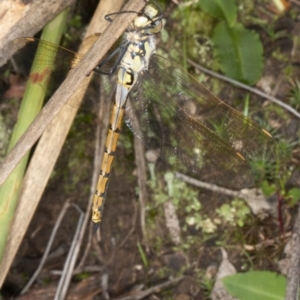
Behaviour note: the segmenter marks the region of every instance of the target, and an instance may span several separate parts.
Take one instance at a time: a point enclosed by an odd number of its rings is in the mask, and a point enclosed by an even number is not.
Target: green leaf
[[[267,181],[263,181],[260,186],[264,195],[266,195],[268,197],[275,193],[276,192],[276,188],[274,184],[271,184]]]
[[[253,271],[241,274],[237,274],[223,278],[224,285],[231,295],[241,300],[281,300],[285,298],[286,281],[285,277],[276,273],[269,272],[265,271]]]
[[[201,0],[199,3],[200,8],[206,13],[218,19],[223,20],[227,22],[229,26],[233,26],[236,20],[237,16],[237,8],[235,4],[235,0]]]
[[[292,206],[298,203],[296,202],[299,202],[300,198],[300,189],[298,188],[292,188],[287,194],[290,199],[289,205],[290,204]]]
[[[215,45],[214,54],[219,61],[222,72],[227,76],[250,85],[254,85],[261,76],[263,67],[263,48],[257,33],[245,29],[241,24],[237,24],[230,28],[225,22],[220,22],[215,28],[213,37],[213,41]]]

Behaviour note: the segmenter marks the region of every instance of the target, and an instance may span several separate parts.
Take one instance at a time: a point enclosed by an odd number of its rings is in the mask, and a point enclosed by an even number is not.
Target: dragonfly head
[[[159,7],[154,1],[152,1],[147,4],[139,15],[134,19],[133,24],[135,28],[145,32],[149,34],[153,34],[157,33],[161,31],[164,25],[164,23],[163,16]]]

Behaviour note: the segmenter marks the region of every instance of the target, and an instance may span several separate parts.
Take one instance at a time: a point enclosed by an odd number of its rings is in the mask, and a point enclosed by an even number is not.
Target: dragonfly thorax
[[[135,18],[131,25],[127,30],[125,37],[125,44],[127,45],[127,49],[123,56],[118,69],[118,83],[116,91],[116,104],[120,107],[125,107],[128,95],[130,91],[137,81],[140,73],[148,69],[149,62],[152,55],[155,51],[155,38],[154,33],[156,33],[158,29],[162,28],[162,21],[161,17],[157,17],[158,13],[158,10],[151,6],[150,9],[148,4],[144,9],[142,15]]]
[[[144,35],[143,32],[134,30],[136,31],[132,31],[128,32],[127,33],[125,36],[125,40],[129,42],[131,44],[139,46],[140,45],[150,37],[148,35]]]
[[[156,4],[154,2],[151,4],[147,4],[140,15],[135,18],[127,30],[124,38],[126,42],[127,46],[127,50],[124,55],[120,64],[120,68],[125,68],[130,74],[131,72],[135,73],[135,79],[138,75],[138,73],[148,68],[150,58],[155,51],[155,34],[162,30],[163,24],[162,14]]]
[[[149,57],[149,53],[151,56],[152,54],[155,50],[156,46],[155,47],[156,41],[154,36],[148,36],[146,40],[142,40],[135,42],[130,42],[128,48],[128,50],[131,54],[132,59],[133,59],[137,56],[146,57],[144,56]]]

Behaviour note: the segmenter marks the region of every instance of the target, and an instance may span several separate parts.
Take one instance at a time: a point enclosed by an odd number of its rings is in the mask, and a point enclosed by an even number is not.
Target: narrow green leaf
[[[235,79],[249,85],[253,85],[258,81],[261,76],[263,68],[263,48],[261,42],[257,33],[247,30],[240,24],[236,24],[232,27],[230,27],[224,22],[220,22],[215,28],[213,37],[213,41],[215,45],[214,54],[219,61],[222,72],[227,76]]]
[[[223,278],[223,282],[225,287],[233,297],[237,298],[240,300],[283,300],[285,295],[286,283],[286,278],[283,276],[276,273],[269,272],[265,271],[252,271],[250,272],[237,274]]]
[[[1,227],[0,236],[0,261],[1,263],[8,235],[11,223],[15,210],[20,189],[27,164],[29,155],[28,153],[21,161],[0,188],[0,229]],[[32,122],[40,111],[44,100],[46,86],[44,84],[44,89],[30,81],[28,81],[18,115],[18,121],[14,128],[10,143],[8,148],[8,152],[10,151]],[[50,42],[58,44],[62,34],[63,27],[67,17],[68,9],[66,9],[57,16],[56,18],[46,25],[41,38]],[[36,57],[41,54],[39,50],[37,51]],[[44,80],[45,84],[48,80],[46,75]],[[32,70],[36,69],[33,62]],[[39,68],[39,69],[41,73],[41,68]]]
[[[140,243],[138,242],[137,244],[138,250],[142,260],[143,264],[146,268],[148,267],[148,263],[146,255]]]
[[[249,103],[250,97],[248,93],[247,93],[246,97],[245,102],[243,113],[244,116],[248,117],[249,115]]]
[[[236,21],[237,15],[237,8],[235,4],[235,0],[201,0],[199,3],[200,8],[206,13],[220,20],[222,20],[226,21],[229,26],[233,26]]]

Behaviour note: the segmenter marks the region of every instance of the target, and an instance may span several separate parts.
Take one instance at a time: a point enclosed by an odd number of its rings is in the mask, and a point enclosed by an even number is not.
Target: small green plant
[[[286,287],[286,278],[283,276],[276,273],[264,271],[253,271],[245,273],[241,274],[241,273],[229,276],[223,278],[223,282],[225,287],[232,296],[240,300],[251,300],[255,299],[274,300],[284,299]]]
[[[238,225],[239,227],[243,227],[248,218],[248,217],[251,212],[249,208],[245,203],[244,201],[238,199],[234,199],[230,204],[224,204],[219,208],[216,211],[219,217],[223,222],[228,223],[232,226],[234,226]]]
[[[180,246],[180,250],[179,248],[178,251],[184,250],[188,250],[196,245],[200,245],[198,244],[202,242],[201,241],[199,237],[198,236],[188,235],[185,239]]]
[[[298,145],[298,142],[290,142],[285,140],[281,140],[278,145],[278,158],[274,164],[270,165],[264,162],[264,171],[263,180],[260,181],[260,187],[263,193],[268,197],[276,193],[280,197],[286,200],[288,204],[292,206],[298,203],[300,199],[300,188],[293,188],[289,190],[286,189],[287,183],[293,172],[293,168],[288,166],[287,163],[291,159],[292,155],[292,151],[295,146]]]
[[[82,32],[79,30],[83,28],[83,24],[82,19],[80,15],[73,15],[68,21],[67,27],[68,29],[64,34],[64,40],[62,46],[69,48],[70,43],[73,43],[77,41],[75,40],[80,40],[80,33]]]
[[[185,229],[187,225],[195,226],[196,230],[197,229],[203,228],[203,224],[204,225],[200,210],[201,210],[201,204],[197,196],[198,192],[191,188],[185,183],[181,181],[177,180],[172,172],[167,172],[164,176],[164,180],[167,186],[159,186],[158,180],[154,170],[154,164],[149,165],[151,177],[149,182],[149,186],[153,189],[154,193],[153,198],[155,207],[164,203],[171,200],[174,205],[178,211],[184,211],[186,214],[186,225],[182,228]]]
[[[220,226],[226,224],[230,226],[237,227],[235,226],[243,227],[248,219],[251,212],[249,208],[243,200],[235,199],[229,204],[223,204],[220,208],[216,209],[217,217],[213,219],[202,212],[202,206],[199,200],[197,191],[191,188],[185,183],[176,179],[173,173],[168,172],[164,176],[165,185],[160,185],[158,178],[156,175],[154,165],[150,164],[150,168],[151,180],[149,181],[149,185],[152,189],[154,202],[153,202],[147,206],[148,211],[152,211],[168,201],[172,201],[178,213],[184,217],[184,223],[181,228],[182,228],[183,232],[188,232],[189,228],[193,228],[196,230],[201,230],[202,233],[210,236],[215,233]],[[183,249],[187,249],[196,242],[193,238],[188,236],[182,244]]]
[[[269,26],[269,24],[265,24],[265,26],[261,26],[262,28],[268,35],[273,42],[276,40],[287,37],[288,33],[287,32],[283,30],[279,31],[276,31],[274,27]]]
[[[293,81],[295,82],[291,82],[291,88],[289,98],[290,103],[294,108],[298,110],[300,107],[300,82],[297,80]]]
[[[213,35],[214,49],[214,55],[219,62],[222,71],[227,76],[250,85],[254,85],[261,76],[263,67],[263,48],[261,42],[257,33],[246,29],[243,25],[237,22],[237,7],[234,0],[225,1],[213,0],[205,0],[199,1],[199,5],[202,10],[213,17],[219,20],[219,23],[215,26]]]
[[[207,276],[203,276],[202,274],[202,279],[200,283],[202,291],[203,290],[205,294],[205,299],[211,299],[210,296],[210,295],[212,291],[214,286],[214,282],[213,278],[208,278]]]

